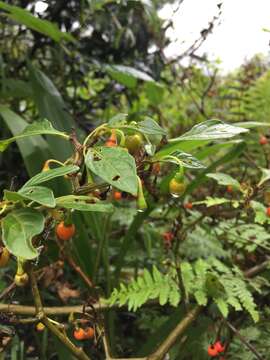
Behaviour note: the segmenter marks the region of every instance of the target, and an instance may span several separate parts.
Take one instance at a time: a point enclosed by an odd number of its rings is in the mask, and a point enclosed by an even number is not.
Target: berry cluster
[[[219,341],[217,341],[213,344],[210,344],[208,347],[208,354],[210,357],[214,357],[218,356],[224,352],[226,347]]]

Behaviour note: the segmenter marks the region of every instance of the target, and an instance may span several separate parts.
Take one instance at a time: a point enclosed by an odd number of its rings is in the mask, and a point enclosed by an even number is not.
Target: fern
[[[192,297],[199,305],[206,306],[209,300],[213,300],[216,305],[223,316],[227,317],[231,309],[238,311],[247,311],[256,323],[259,318],[255,302],[241,271],[235,267],[231,269],[215,258],[209,258],[207,262],[202,259],[197,260],[193,265],[188,262],[183,262],[180,267],[182,280],[185,291],[185,295],[188,299]],[[119,289],[114,289],[108,301],[110,305],[116,304],[121,305],[128,304],[128,309],[135,311],[150,299],[158,299],[160,305],[169,304],[173,306],[177,306],[181,300],[181,296],[178,281],[177,273],[175,269],[171,269],[165,274],[161,272],[154,266],[151,274],[146,268],[142,275],[127,285],[121,284]]]

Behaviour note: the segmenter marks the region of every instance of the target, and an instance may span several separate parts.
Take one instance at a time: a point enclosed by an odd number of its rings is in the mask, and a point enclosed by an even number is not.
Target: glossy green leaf
[[[56,200],[56,203],[58,207],[62,207],[68,209],[72,209],[82,211],[103,212],[112,212],[114,208],[112,204],[104,203],[98,199],[96,198],[92,198],[88,196],[67,195],[67,196],[58,197]]]
[[[86,166],[95,174],[114,187],[122,191],[128,192],[135,196],[137,195],[138,183],[136,172],[136,166],[134,158],[124,149],[119,147],[114,148],[106,147],[95,147],[88,150],[86,157]]]
[[[8,146],[10,144],[13,142],[26,137],[40,135],[47,134],[52,135],[56,135],[61,137],[68,138],[68,136],[64,133],[57,130],[53,128],[52,124],[47,120],[43,120],[41,121],[35,122],[27,126],[23,131],[23,132],[11,138],[5,140],[1,140],[0,143],[0,151],[4,151]]]
[[[137,127],[139,131],[140,131],[144,134],[151,135],[166,135],[167,133],[164,129],[159,126],[157,122],[149,117],[146,117],[144,120],[139,122]]]
[[[137,84],[137,80],[150,81],[154,81],[149,75],[144,72],[143,72],[132,67],[121,65],[106,65],[105,68],[113,79],[122,84],[130,88],[134,88]]]
[[[65,175],[74,173],[78,171],[79,167],[75,165],[66,165],[68,166],[63,166],[56,168],[47,170],[39,173],[30,179],[24,184],[23,188],[25,188],[31,186],[40,184],[46,182],[55,178],[64,176]]]
[[[232,185],[234,188],[239,189],[240,189],[241,185],[240,184],[237,180],[233,178],[229,175],[222,173],[210,173],[206,175],[206,176],[213,179],[217,181],[219,185],[223,185],[225,186]]]
[[[33,30],[43,34],[51,38],[55,41],[58,42],[62,40],[74,41],[74,38],[69,34],[62,32],[58,29],[56,25],[51,22],[46,20],[40,19],[34,16],[28,11],[19,7],[13,5],[9,5],[2,1],[0,1],[0,9],[4,10],[3,14],[16,22],[20,23]]]
[[[191,168],[196,169],[205,168],[205,166],[197,159],[190,154],[183,152],[179,151],[175,151],[168,156],[164,156],[161,160],[162,161],[170,162],[176,164],[176,165],[180,165],[187,168]]]
[[[181,140],[211,140],[228,138],[244,133],[248,132],[248,130],[243,128],[227,124],[219,120],[209,120],[196,125],[195,125],[191,130],[179,137],[169,141],[174,142]]]
[[[56,206],[54,195],[51,189],[41,186],[28,186],[28,187],[20,189],[17,193],[22,196],[26,199],[30,200],[45,206],[47,207],[51,207],[52,208]]]
[[[33,209],[27,208],[23,208],[10,212],[2,221],[2,233],[3,241],[6,246],[11,253],[16,256],[23,259],[28,260],[36,258],[38,255],[38,251],[32,244],[32,238],[36,235],[40,234],[44,230],[45,219],[41,213]]]

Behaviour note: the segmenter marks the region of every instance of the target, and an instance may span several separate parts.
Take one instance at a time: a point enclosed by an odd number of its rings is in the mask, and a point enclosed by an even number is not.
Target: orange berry
[[[110,147],[116,147],[117,145],[117,137],[115,131],[112,131],[110,136],[108,140],[106,141],[105,146]]]
[[[232,185],[228,185],[227,187],[227,191],[228,193],[232,193],[233,191],[233,186]]]
[[[192,209],[193,208],[193,204],[190,202],[188,202],[184,204],[184,208],[187,209]]]
[[[81,340],[85,339],[85,331],[81,328],[77,328],[79,329],[75,329],[73,333],[74,338],[77,340]]]
[[[268,143],[268,139],[263,135],[261,135],[259,141],[260,145],[266,145]]]
[[[269,218],[270,216],[270,207],[267,207],[266,210],[266,214]]]
[[[213,345],[209,345],[208,347],[208,351],[207,349],[208,354],[210,357],[214,357],[218,355],[219,353],[215,346],[216,345],[211,344]]]
[[[61,240],[65,240],[65,241],[70,239],[75,233],[75,224],[65,225],[64,221],[61,221],[56,227],[56,233],[57,237]]]
[[[84,331],[84,338],[86,339],[90,339],[94,337],[94,329],[91,327],[87,327]]]
[[[114,200],[119,201],[117,200],[121,200],[122,196],[122,193],[119,191],[114,191],[113,196]]]

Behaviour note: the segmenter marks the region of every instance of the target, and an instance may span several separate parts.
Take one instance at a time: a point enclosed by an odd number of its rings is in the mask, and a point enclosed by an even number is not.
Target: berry
[[[268,143],[268,139],[263,135],[261,135],[259,141],[260,145],[266,145]]]
[[[184,204],[184,208],[187,209],[192,209],[193,208],[193,204],[190,202],[188,202]]]
[[[38,332],[42,332],[45,328],[45,325],[42,323],[40,322],[36,324],[36,329]]]
[[[221,353],[225,351],[225,346],[223,345],[222,344],[220,341],[217,341],[214,345],[218,352]]]
[[[10,256],[10,254],[7,248],[6,247],[2,247],[1,249],[0,247],[0,268],[5,267],[7,264],[9,260]]]
[[[270,207],[267,207],[266,209],[266,213],[267,217],[270,217]]]
[[[79,329],[75,329],[73,333],[74,338],[77,340],[84,340],[85,338],[85,331],[81,328],[77,328]]]
[[[84,339],[90,339],[94,337],[94,329],[91,327],[87,327],[84,331]]]
[[[28,283],[29,279],[28,275],[26,274],[28,273],[17,274],[19,273],[17,273],[14,278],[14,280],[15,284],[19,287],[23,287]]]
[[[125,144],[128,150],[131,154],[133,154],[137,153],[141,146],[143,142],[143,139],[141,134],[133,134],[135,135],[127,136],[126,139]]]
[[[173,240],[174,236],[174,234],[172,232],[168,231],[169,232],[164,232],[163,235],[162,235],[165,242],[171,242]]]
[[[70,239],[75,233],[75,224],[65,225],[64,221],[61,221],[56,227],[56,233],[57,237],[61,240],[65,240],[65,241]]]
[[[172,196],[177,197],[181,196],[185,191],[186,190],[186,186],[184,182],[180,181],[175,178],[172,178],[169,184],[169,190]]]
[[[121,200],[122,196],[122,193],[119,191],[114,191],[113,196],[114,200],[119,201],[117,200]]]
[[[214,357],[218,355],[219,353],[215,346],[216,345],[211,344],[213,345],[209,345],[208,347],[208,351],[207,349],[208,354],[210,357]]]
[[[115,131],[112,131],[112,132],[108,140],[106,141],[105,146],[110,147],[116,147],[117,145],[117,137]]]
[[[232,185],[228,185],[227,187],[227,191],[228,193],[232,193],[233,191],[233,186]]]

